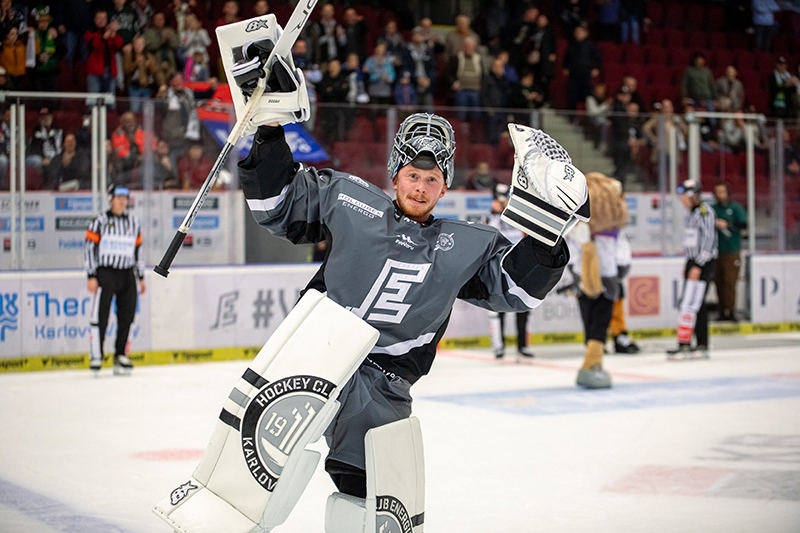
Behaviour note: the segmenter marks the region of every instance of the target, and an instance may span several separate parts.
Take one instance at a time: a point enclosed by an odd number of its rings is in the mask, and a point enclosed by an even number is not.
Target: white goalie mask
[[[415,113],[406,118],[401,124],[395,136],[392,150],[387,165],[389,176],[394,177],[401,168],[409,163],[422,153],[427,152],[432,154],[438,168],[442,171],[447,187],[453,182],[455,141],[454,130],[447,120],[437,115],[426,113]]]

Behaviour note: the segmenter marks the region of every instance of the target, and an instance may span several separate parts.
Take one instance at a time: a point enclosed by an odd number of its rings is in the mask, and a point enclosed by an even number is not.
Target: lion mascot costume
[[[582,318],[586,343],[584,363],[577,376],[577,385],[591,389],[611,388],[611,377],[603,368],[604,346],[615,303],[622,295],[622,278],[630,268],[631,260],[630,246],[622,230],[628,222],[627,206],[622,194],[622,187],[619,181],[596,172],[586,173],[591,209],[591,220],[587,223],[579,223],[567,237],[571,255],[570,268],[577,283],[578,300]]]

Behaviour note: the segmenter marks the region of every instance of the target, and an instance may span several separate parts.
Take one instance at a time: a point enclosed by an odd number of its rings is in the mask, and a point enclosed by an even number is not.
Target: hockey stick
[[[154,266],[154,271],[165,278],[168,276],[170,267],[204,202],[232,150],[243,133],[265,90],[264,85],[270,74],[271,66],[277,56],[285,57],[290,53],[295,42],[300,34],[316,4],[318,0],[301,0],[295,8],[266,63],[265,70],[266,75],[257,85],[247,103],[242,116],[237,120],[224,145],[195,199],[158,265]]]

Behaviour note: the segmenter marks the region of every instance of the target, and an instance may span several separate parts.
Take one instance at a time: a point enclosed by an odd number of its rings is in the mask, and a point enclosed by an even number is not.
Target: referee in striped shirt
[[[718,249],[715,222],[715,213],[711,207],[701,199],[702,187],[696,180],[685,180],[677,189],[681,202],[688,211],[685,222],[683,237],[683,247],[687,260],[684,273],[685,280],[680,307],[680,315],[677,333],[678,339],[678,349],[667,351],[669,355],[683,354],[689,356],[708,357],[708,312],[705,299],[709,284],[714,277]],[[696,345],[692,347],[692,336],[696,339]]]
[[[99,214],[91,223],[85,235],[84,254],[84,265],[88,276],[87,290],[94,295],[90,326],[90,368],[94,371],[99,371],[102,365],[103,346],[112,297],[116,296],[118,329],[115,345],[114,368],[116,373],[128,373],[132,366],[127,354],[129,332],[134,318],[137,301],[137,279],[141,295],[145,293],[144,264],[141,252],[142,237],[140,220],[135,216],[127,213],[130,192],[127,187],[111,184],[108,189],[110,207],[108,211]]]

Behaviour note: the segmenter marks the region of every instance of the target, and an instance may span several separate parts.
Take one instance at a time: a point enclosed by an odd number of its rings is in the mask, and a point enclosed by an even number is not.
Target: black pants
[[[134,319],[138,295],[137,290],[137,284],[133,269],[122,270],[103,267],[97,269],[97,277],[99,287],[93,303],[91,328],[93,333],[99,341],[99,345],[93,347],[92,357],[96,355],[93,350],[97,350],[97,355],[102,356],[102,351],[109,315],[112,297],[116,296],[117,317],[118,325],[115,347],[115,355],[125,354],[131,325]]]
[[[527,347],[527,326],[529,311],[515,313],[516,320],[517,342],[517,347],[519,351]],[[502,339],[504,339],[504,318],[506,313],[501,312],[498,313],[500,321],[500,334]]]
[[[704,346],[708,347],[709,343],[708,322],[708,307],[705,300],[710,284],[714,278],[716,267],[716,260],[712,260],[701,267],[700,281],[706,282],[706,286],[703,301],[697,313],[694,331],[697,346]],[[684,271],[684,279],[686,280],[689,271],[692,266],[696,266],[693,261],[688,261]]]
[[[585,342],[592,340],[596,340],[605,343],[606,337],[612,314],[613,302],[603,295],[593,299],[589,298],[582,294],[578,299],[584,328]]]

